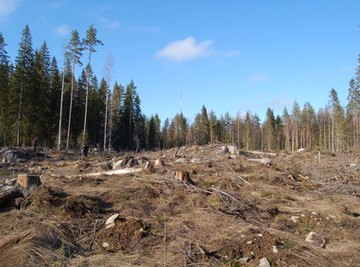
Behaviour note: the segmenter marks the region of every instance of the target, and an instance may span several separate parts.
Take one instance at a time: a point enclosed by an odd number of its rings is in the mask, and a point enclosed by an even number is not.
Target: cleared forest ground
[[[2,165],[0,183],[20,172],[41,175],[42,185],[21,203],[20,208],[4,207],[0,213],[0,262],[2,266],[360,266],[360,170],[359,153],[339,154],[322,153],[320,159],[317,152],[274,153],[261,153],[249,151],[224,151],[220,145],[209,145],[134,154],[104,156],[91,154],[86,160],[75,154],[46,153],[46,157],[35,157],[24,163]],[[140,165],[123,169],[134,171],[130,173],[114,174],[109,172],[117,161],[131,156],[139,160]],[[193,183],[182,182],[174,178],[175,171],[188,172]],[[321,240],[317,245],[304,241],[310,232],[315,232]],[[106,220],[114,214],[119,214],[111,228],[105,226]],[[160,159],[165,164],[144,169],[147,160],[153,164]],[[271,158],[271,165],[261,163],[260,158]]]

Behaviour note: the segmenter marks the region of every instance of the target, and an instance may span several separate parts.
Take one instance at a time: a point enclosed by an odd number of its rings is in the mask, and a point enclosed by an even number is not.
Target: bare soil
[[[29,162],[0,166],[0,182],[16,176],[18,172],[41,175],[42,186],[20,204],[20,208],[6,207],[0,211],[0,262],[2,266],[209,266],[258,266],[261,258],[266,257],[272,266],[360,266],[360,165],[358,153],[337,154],[321,153],[321,159],[316,158],[317,152],[276,153],[272,154],[243,151],[234,156],[218,153],[221,146],[209,145],[134,154],[105,156],[91,154],[86,160],[75,154],[48,153],[32,158]],[[115,159],[119,160],[131,156],[154,163],[156,159],[163,159],[166,164],[151,171],[106,175]],[[326,237],[326,246],[322,248],[306,242],[305,238],[312,231]],[[188,172],[194,184],[188,184],[175,179],[174,171]],[[106,228],[105,222],[112,214],[120,214],[112,228]],[[247,160],[271,157],[272,166],[266,166],[257,161]]]

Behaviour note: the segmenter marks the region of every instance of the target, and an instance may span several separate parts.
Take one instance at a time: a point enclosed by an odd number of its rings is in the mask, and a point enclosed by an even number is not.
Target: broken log
[[[13,189],[5,191],[0,193],[0,208],[4,207],[10,202],[14,199],[18,198],[23,196],[22,192],[20,188],[20,187],[15,186]]]

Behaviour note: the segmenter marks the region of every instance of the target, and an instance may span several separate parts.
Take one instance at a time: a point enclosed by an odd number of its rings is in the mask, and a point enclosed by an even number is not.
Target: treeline
[[[335,88],[330,91],[328,104],[316,112],[309,102],[300,107],[295,101],[290,111],[285,108],[281,115],[275,115],[271,108],[267,108],[265,120],[261,122],[259,116],[250,112],[233,117],[228,113],[218,116],[203,106],[191,123],[181,112],[171,119],[166,119],[162,124],[157,114],[147,117],[141,112],[141,102],[133,80],[124,86],[116,82],[111,87],[110,82],[111,62],[107,66],[107,74],[99,80],[92,71],[91,64],[92,55],[102,43],[97,37],[96,29],[91,25],[87,30],[85,38],[81,39],[79,34],[75,29],[64,49],[63,68],[59,70],[57,58],[51,57],[45,41],[38,50],[33,48],[32,39],[29,27],[24,26],[15,62],[11,63],[7,54],[5,39],[0,32],[0,145],[25,146],[30,145],[33,138],[37,137],[42,145],[60,149],[79,148],[85,143],[103,150],[120,150],[159,149],[185,145],[201,145],[217,142],[236,145],[240,149],[255,150],[284,150],[293,151],[302,148],[333,151],[360,150],[360,67],[357,68],[355,76],[349,83],[348,104],[344,108],[340,103]],[[82,66],[83,57],[87,64],[76,77],[76,69]]]

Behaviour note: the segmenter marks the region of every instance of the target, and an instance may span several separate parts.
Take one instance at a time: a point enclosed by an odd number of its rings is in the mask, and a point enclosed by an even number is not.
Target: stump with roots
[[[37,175],[18,174],[17,182],[15,186],[11,189],[0,193],[0,208],[2,208],[6,206],[13,200],[20,197],[26,198],[30,195],[41,185],[41,181],[39,176]]]

